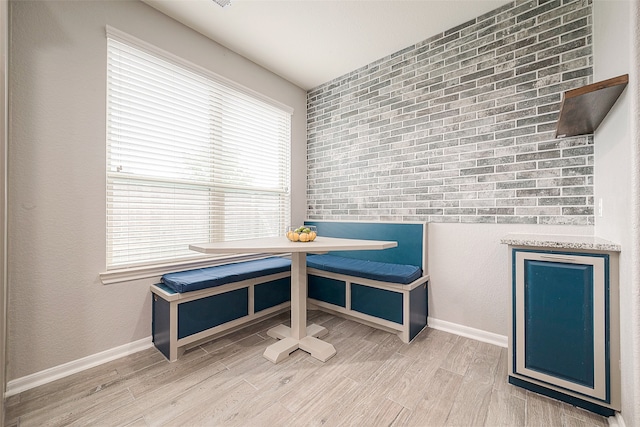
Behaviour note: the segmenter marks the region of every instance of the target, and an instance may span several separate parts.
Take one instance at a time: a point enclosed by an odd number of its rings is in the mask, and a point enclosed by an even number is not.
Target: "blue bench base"
[[[290,271],[287,271],[248,279],[211,288],[180,293],[163,284],[151,285],[152,299],[152,334],[154,346],[170,361],[176,361],[187,346],[228,333],[243,326],[288,310],[290,306]]]
[[[403,342],[408,343],[427,326],[427,317],[428,297],[427,292],[428,276],[424,276],[408,285],[376,281],[358,277],[309,268],[308,273],[308,303],[325,311],[346,316],[373,326],[396,332]]]

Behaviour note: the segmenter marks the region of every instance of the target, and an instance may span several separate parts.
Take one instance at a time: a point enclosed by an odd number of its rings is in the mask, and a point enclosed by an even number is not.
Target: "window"
[[[201,257],[201,255],[188,249],[189,244],[281,235],[290,218],[290,133],[291,113],[201,71],[131,45],[108,35],[107,106],[107,269],[114,269],[138,265],[148,265]]]

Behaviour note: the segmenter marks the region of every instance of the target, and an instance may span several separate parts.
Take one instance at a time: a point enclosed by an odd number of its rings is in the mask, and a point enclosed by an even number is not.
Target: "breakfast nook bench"
[[[152,336],[155,347],[170,361],[175,361],[188,345],[216,336],[220,336],[237,328],[267,317],[289,310],[291,294],[291,261],[285,258],[274,256],[268,258],[165,274],[159,284],[151,285],[152,300]]]
[[[388,223],[384,222],[305,221],[305,225],[316,226],[318,236],[391,241],[397,241],[397,247],[380,251],[332,251],[327,254],[309,255],[307,259],[308,287],[308,302],[321,310],[351,318],[365,324],[397,333],[403,342],[408,343],[427,325],[428,296],[427,289],[429,278],[427,271],[427,224],[422,222]]]

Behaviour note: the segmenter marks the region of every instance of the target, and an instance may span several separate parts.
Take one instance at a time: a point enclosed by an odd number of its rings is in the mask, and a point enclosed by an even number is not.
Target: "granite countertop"
[[[546,247],[550,248],[591,250],[620,252],[622,247],[618,244],[595,236],[567,235],[552,235],[530,234],[520,234],[510,233],[501,239],[501,243],[516,246]]]

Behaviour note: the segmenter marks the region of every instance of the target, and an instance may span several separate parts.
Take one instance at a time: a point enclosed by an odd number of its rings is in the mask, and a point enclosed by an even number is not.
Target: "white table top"
[[[240,240],[227,242],[195,244],[189,245],[189,249],[207,254],[222,253],[289,253],[298,252],[319,253],[340,250],[379,250],[396,247],[398,242],[390,241],[362,240],[325,237],[319,236],[312,242],[292,242],[283,236],[280,237],[272,237]]]

